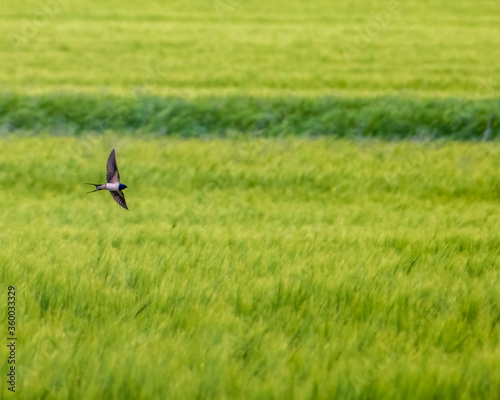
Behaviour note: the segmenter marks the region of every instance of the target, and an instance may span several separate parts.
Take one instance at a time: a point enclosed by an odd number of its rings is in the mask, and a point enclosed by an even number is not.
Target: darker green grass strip
[[[303,98],[292,97],[276,98],[260,98],[240,96],[232,96],[221,98],[204,97],[189,100],[177,97],[129,96],[54,94],[31,96],[2,94],[0,98],[0,132],[4,134],[17,131],[50,132],[60,135],[73,135],[88,131],[122,130],[133,132],[198,137],[206,135],[227,136],[234,132],[271,137],[286,135],[304,135],[308,136],[331,135],[342,137],[377,137],[383,139],[407,138],[416,136],[424,138],[446,137],[456,139],[481,139],[489,118],[494,112],[500,117],[500,98],[484,100],[466,100],[458,98],[436,99],[414,99],[395,97],[361,98],[343,98],[337,97]],[[494,138],[500,130],[499,118],[493,118],[490,138]]]

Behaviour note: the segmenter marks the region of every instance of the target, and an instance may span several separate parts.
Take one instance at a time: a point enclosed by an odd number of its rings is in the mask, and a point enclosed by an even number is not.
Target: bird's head
[[[127,186],[123,184],[120,183],[119,188],[119,190],[123,190],[127,188]]]

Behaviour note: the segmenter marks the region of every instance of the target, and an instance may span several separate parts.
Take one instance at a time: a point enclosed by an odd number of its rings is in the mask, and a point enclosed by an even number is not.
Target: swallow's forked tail
[[[90,183],[86,183],[84,184],[95,186],[96,188],[95,190],[87,192],[88,193],[90,193],[102,190],[103,189],[98,188],[103,185]]]

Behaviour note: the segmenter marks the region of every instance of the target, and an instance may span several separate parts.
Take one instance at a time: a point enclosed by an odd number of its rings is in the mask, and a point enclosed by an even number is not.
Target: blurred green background
[[[267,136],[296,135],[376,136],[390,138],[421,136],[480,139],[489,118],[500,106],[500,19],[495,1],[434,1],[281,1],[223,0],[180,2],[149,1],[142,3],[106,0],[78,3],[67,0],[47,0],[42,2],[2,3],[0,41],[0,135],[19,130],[57,132],[68,134],[109,129],[189,136],[212,134],[225,135],[234,131]],[[495,137],[500,123],[494,118],[491,137]]]
[[[93,0],[84,3],[66,0],[2,2],[0,34],[0,58],[2,62],[0,85],[10,91],[26,94],[68,91],[125,93],[139,86],[153,94],[209,95],[248,94],[260,96],[295,94],[302,96],[335,95],[369,96],[405,92],[420,96],[438,96],[495,97],[500,89],[500,16],[496,2],[491,0],[423,1],[399,0],[376,1],[276,0],[265,2],[242,0],[147,1],[139,4],[131,1]]]

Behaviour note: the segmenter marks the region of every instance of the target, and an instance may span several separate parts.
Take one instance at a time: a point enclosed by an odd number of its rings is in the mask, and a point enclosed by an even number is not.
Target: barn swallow
[[[128,187],[120,182],[120,177],[116,161],[115,150],[113,149],[110,154],[107,163],[107,172],[106,176],[107,184],[99,184],[85,183],[96,187],[96,189],[87,193],[90,193],[102,190],[108,190],[111,194],[114,200],[122,207],[128,210],[124,195],[122,191]]]

